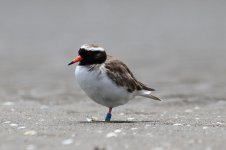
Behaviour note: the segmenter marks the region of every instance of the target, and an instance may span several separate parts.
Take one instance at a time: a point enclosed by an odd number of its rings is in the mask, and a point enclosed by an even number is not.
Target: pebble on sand
[[[117,134],[113,132],[111,132],[107,134],[106,137],[106,138],[117,137]]]
[[[88,117],[86,118],[87,122],[97,121],[97,117],[93,117],[89,118]]]
[[[224,124],[220,122],[217,122],[216,125],[219,125],[217,126]]]
[[[122,115],[126,115],[123,113],[119,113],[119,115],[124,116]]]
[[[174,123],[176,124],[173,124],[173,126],[183,126],[183,124],[178,123]]]
[[[25,129],[27,127],[23,126],[21,126],[17,128],[18,130]]]
[[[113,132],[118,133],[119,133],[123,130],[120,129],[117,129]]]
[[[37,134],[37,131],[33,130],[29,130],[25,132],[24,131],[24,135],[32,136]]]
[[[132,130],[137,130],[139,128],[134,128],[136,127],[132,128],[130,129]]]
[[[14,103],[9,101],[2,103],[3,106],[10,106],[14,105]]]
[[[13,127],[17,127],[18,125],[19,124],[11,123],[10,126]]]
[[[194,111],[190,109],[186,109],[185,111],[186,113],[190,113]]]
[[[12,122],[10,121],[6,121],[2,123],[7,124],[8,124]]]
[[[135,119],[136,118],[129,117],[131,118],[127,118],[128,121],[131,121]]]
[[[69,145],[73,143],[75,141],[72,139],[66,139],[62,141],[62,144],[65,145]]]

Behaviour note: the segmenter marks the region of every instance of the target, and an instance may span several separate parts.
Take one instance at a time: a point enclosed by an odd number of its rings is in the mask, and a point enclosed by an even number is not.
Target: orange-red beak
[[[68,65],[71,65],[77,62],[80,62],[83,58],[79,55],[71,61]]]

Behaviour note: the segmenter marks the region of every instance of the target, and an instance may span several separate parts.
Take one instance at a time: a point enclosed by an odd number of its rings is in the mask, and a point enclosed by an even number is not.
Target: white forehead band
[[[83,49],[91,51],[104,51],[104,48],[100,47],[94,47],[88,44],[85,44],[81,46],[81,49]]]

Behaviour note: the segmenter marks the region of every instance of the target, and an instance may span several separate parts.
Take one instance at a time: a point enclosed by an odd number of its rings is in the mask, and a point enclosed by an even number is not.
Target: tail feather
[[[140,91],[139,95],[144,97],[151,98],[151,99],[160,101],[162,100],[157,97],[152,95],[151,96],[151,91],[141,90],[143,91]]]
[[[143,97],[151,98],[151,99],[160,101],[162,100],[157,97],[150,94]]]

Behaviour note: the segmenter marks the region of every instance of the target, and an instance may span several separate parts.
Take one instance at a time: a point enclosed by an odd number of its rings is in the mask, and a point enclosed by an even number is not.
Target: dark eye
[[[78,52],[79,55],[81,55],[82,51],[81,47]]]
[[[80,48],[78,52],[79,55],[84,55],[86,52],[84,49]]]

